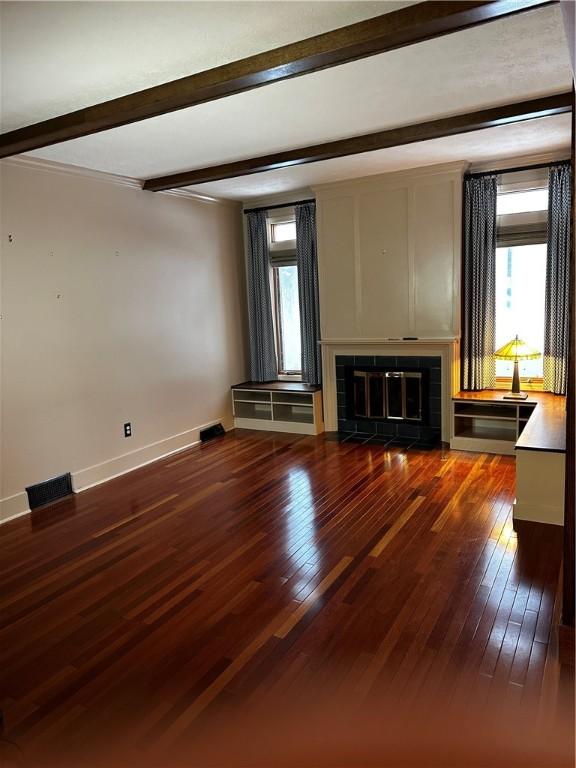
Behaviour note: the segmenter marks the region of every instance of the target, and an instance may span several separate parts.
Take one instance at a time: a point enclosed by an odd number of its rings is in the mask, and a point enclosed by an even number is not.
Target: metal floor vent
[[[73,493],[71,477],[71,473],[67,473],[46,481],[26,488],[30,509],[36,508],[57,500]]]
[[[202,443],[206,442],[217,437],[223,436],[226,433],[221,423],[219,423],[200,431],[199,436]]]

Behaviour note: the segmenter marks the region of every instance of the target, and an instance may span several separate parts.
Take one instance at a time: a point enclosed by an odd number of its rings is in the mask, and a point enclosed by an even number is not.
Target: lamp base
[[[515,392],[510,392],[503,395],[503,399],[518,400],[526,400],[528,397],[528,393],[524,392],[520,392],[514,393]]]

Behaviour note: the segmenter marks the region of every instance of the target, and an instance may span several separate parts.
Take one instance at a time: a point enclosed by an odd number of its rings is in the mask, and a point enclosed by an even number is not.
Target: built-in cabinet
[[[452,400],[452,427],[451,448],[486,453],[516,455],[516,496],[513,509],[514,524],[523,521],[562,525],[564,518],[564,488],[566,429],[566,397],[540,392],[530,392],[526,400],[509,400],[504,391],[485,390],[477,392],[459,392]]]
[[[232,387],[232,399],[235,428],[242,428],[316,435],[324,431],[322,412],[322,396],[319,388],[297,383],[272,382],[265,384],[248,382]]]
[[[462,400],[455,398],[453,402],[453,436],[450,442],[451,448],[463,450],[513,455],[517,441],[537,404],[523,401],[508,401],[480,399],[476,401],[468,397]]]
[[[462,176],[466,164],[458,163],[405,172],[381,175],[315,188],[318,216],[318,244],[321,328],[322,339],[383,339],[408,337],[431,338],[459,336],[460,330],[460,265]]]

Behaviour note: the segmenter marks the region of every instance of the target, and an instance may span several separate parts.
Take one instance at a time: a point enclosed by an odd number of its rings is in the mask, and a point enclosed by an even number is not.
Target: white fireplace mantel
[[[406,337],[389,337],[385,338],[348,338],[324,339],[319,342],[320,346],[341,345],[348,345],[361,346],[374,344],[379,345],[396,345],[400,344],[412,347],[419,344],[444,344],[448,343],[453,344],[459,341],[459,337],[438,337],[434,338]]]
[[[338,431],[336,384],[336,356],[346,355],[379,356],[419,356],[423,357],[430,356],[440,357],[442,362],[441,396],[442,400],[442,415],[441,438],[443,442],[450,442],[450,426],[451,398],[459,390],[460,370],[460,355],[459,348],[460,342],[458,337],[443,337],[439,338],[398,339],[394,338],[376,339],[324,339],[320,342],[322,350],[323,382],[323,402],[325,427],[326,431]]]

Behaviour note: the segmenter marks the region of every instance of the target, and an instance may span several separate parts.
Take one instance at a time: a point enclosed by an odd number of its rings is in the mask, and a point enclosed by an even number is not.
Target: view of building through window
[[[544,332],[544,317],[547,246],[545,242],[530,242],[530,235],[525,235],[523,244],[498,247],[496,253],[496,349],[517,336],[543,354]],[[500,191],[497,198],[497,212],[500,227],[510,225],[521,230],[527,225],[526,233],[532,222],[542,220],[542,213],[548,208],[548,187],[529,189]],[[543,374],[543,357],[533,360],[519,360],[520,376],[528,378],[541,378]],[[510,377],[512,373],[512,363],[502,360],[496,360],[496,373],[497,377]]]
[[[299,373],[301,369],[301,349],[298,283],[298,271],[296,265],[275,267],[276,307],[278,342],[279,373]]]
[[[546,244],[533,244],[496,249],[496,350],[517,335],[529,345],[543,353],[544,329],[544,313],[546,266]],[[520,376],[525,377],[543,377],[543,357],[533,360],[519,360]],[[512,363],[502,360],[496,360],[496,376],[509,378],[512,374]]]

